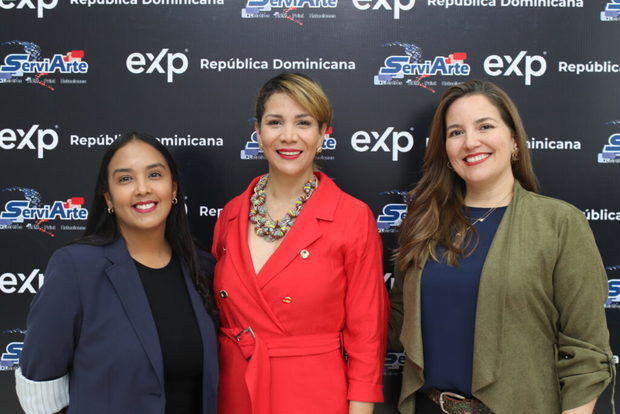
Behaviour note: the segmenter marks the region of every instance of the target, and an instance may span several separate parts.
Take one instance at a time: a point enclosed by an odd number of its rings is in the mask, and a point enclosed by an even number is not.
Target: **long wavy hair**
[[[534,172],[527,143],[527,136],[521,118],[515,105],[508,95],[496,85],[490,82],[477,80],[471,80],[462,84],[451,87],[443,94],[434,114],[431,126],[428,146],[425,153],[423,164],[423,177],[409,194],[407,214],[401,225],[399,239],[399,246],[393,255],[399,270],[404,271],[411,266],[420,267],[422,261],[429,257],[435,260],[440,261],[440,251],[443,251],[443,257],[450,266],[457,266],[459,256],[470,254],[478,244],[478,234],[465,215],[464,206],[466,187],[464,180],[448,167],[448,158],[446,150],[446,114],[449,108],[457,99],[470,95],[483,95],[498,109],[502,119],[511,131],[517,146],[518,159],[513,161],[511,165],[514,178],[528,191],[539,192],[539,184]]]
[[[203,299],[206,309],[213,318],[217,321],[217,311],[214,304],[210,278],[205,275],[196,252],[197,247],[190,230],[187,216],[183,202],[184,194],[177,166],[170,152],[155,138],[147,134],[132,132],[118,139],[108,147],[102,159],[98,173],[93,200],[84,234],[75,243],[102,246],[110,244],[121,236],[115,215],[108,213],[104,194],[109,191],[108,167],[112,158],[119,149],[134,141],[141,141],[151,146],[159,152],[165,159],[171,172],[173,182],[177,185],[176,196],[181,202],[173,204],[166,220],[165,231],[165,237],[171,247],[172,251],[188,268],[192,280]]]

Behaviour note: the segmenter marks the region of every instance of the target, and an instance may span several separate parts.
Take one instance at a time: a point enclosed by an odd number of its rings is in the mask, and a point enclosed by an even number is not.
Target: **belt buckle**
[[[439,398],[439,404],[442,411],[447,414],[451,414],[444,408],[444,398],[445,396],[453,398],[460,400],[466,400],[466,397],[460,395],[455,393],[449,392],[441,392]]]
[[[250,333],[250,334],[254,340],[256,337],[251,327],[249,325],[248,327],[244,329],[236,335],[234,337],[237,342],[239,342],[242,335],[246,333]]]

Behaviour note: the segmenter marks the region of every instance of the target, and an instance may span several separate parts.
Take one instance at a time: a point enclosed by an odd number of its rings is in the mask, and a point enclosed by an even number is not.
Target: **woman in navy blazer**
[[[191,238],[184,206],[176,200],[183,200],[178,171],[170,154],[154,137],[132,133],[118,140],[109,147],[102,160],[92,207],[85,234],[80,240],[55,252],[48,264],[45,283],[31,304],[20,370],[16,371],[16,387],[21,404],[27,414],[48,414],[59,412],[70,414],[148,414],[215,413],[218,371],[211,281],[214,259],[206,253],[198,253]]]

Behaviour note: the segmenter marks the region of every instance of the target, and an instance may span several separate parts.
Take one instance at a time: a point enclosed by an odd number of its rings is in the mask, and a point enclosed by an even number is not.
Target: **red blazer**
[[[325,174],[317,173],[320,184],[306,204],[286,237],[258,274],[254,271],[247,241],[249,218],[249,200],[258,178],[254,179],[246,191],[226,205],[216,225],[212,251],[217,260],[214,284],[217,303],[221,313],[219,412],[225,414],[298,414],[317,413],[347,414],[348,400],[382,402],[382,372],[385,353],[388,301],[382,270],[382,246],[373,215],[367,205],[343,192]]]

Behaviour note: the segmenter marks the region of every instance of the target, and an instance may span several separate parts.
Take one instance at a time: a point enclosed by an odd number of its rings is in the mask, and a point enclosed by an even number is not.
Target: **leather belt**
[[[250,396],[253,414],[271,414],[271,394],[270,390],[271,382],[270,358],[279,357],[314,355],[322,354],[341,349],[341,332],[307,335],[285,336],[262,338],[258,335],[249,326],[245,328],[229,328],[221,327],[219,332],[238,345],[245,358],[249,360],[244,379]]]
[[[443,392],[437,389],[433,389],[427,392],[428,397],[434,402],[439,405],[443,413],[452,414],[493,414],[490,409],[477,399],[473,398],[467,398],[458,394],[450,392]]]

